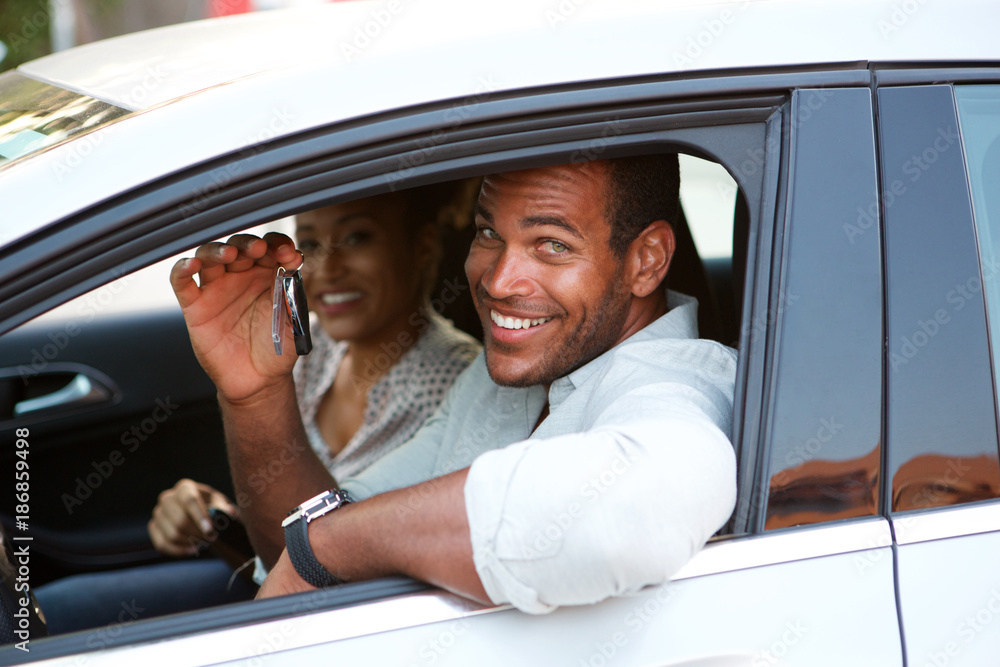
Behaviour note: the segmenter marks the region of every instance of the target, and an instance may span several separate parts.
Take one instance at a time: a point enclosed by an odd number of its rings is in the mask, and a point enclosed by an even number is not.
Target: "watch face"
[[[282,522],[282,527],[287,526],[304,516],[308,522],[344,505],[354,502],[346,491],[337,489],[324,491],[303,503],[292,511]]]

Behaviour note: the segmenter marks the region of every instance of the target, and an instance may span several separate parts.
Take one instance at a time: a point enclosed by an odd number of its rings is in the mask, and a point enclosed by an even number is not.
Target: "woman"
[[[305,260],[301,271],[312,316],[313,352],[297,362],[294,372],[300,411],[311,446],[336,479],[353,476],[410,438],[438,406],[451,383],[478,353],[479,343],[436,313],[429,305],[439,257],[439,227],[469,216],[470,182],[453,182],[366,198],[302,213],[296,217],[296,240]],[[243,580],[234,580],[232,567],[217,559],[201,559],[102,574],[74,577],[43,587],[39,597],[54,633],[102,624],[104,610],[117,614],[120,610],[100,599],[104,590],[116,600],[136,598],[146,617],[250,598],[254,589]],[[147,529],[156,549],[170,556],[194,555],[215,540],[220,523],[210,517],[210,507],[238,518],[239,508],[221,492],[207,485],[185,479],[161,494]],[[81,592],[89,608],[82,612]]]

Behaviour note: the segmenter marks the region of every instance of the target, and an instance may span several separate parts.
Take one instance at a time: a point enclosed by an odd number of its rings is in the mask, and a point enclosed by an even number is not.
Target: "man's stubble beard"
[[[547,385],[581,367],[610,349],[618,342],[628,316],[630,291],[625,288],[622,280],[623,266],[614,279],[610,281],[594,313],[585,313],[582,324],[556,349],[546,349],[538,363],[533,365],[531,370],[515,378],[496,378],[490,363],[490,343],[484,347],[487,369],[492,380],[499,385],[510,387],[528,387],[536,385]]]

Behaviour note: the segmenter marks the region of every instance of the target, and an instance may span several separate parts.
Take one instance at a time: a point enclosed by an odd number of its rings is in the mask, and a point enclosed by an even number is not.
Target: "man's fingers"
[[[247,271],[257,266],[273,269],[280,264],[290,271],[301,264],[301,256],[295,249],[293,241],[286,235],[272,232],[265,235],[264,239],[248,234],[236,234],[225,243],[215,242],[207,243],[197,248],[194,258],[186,258],[178,261],[171,270],[170,281],[181,308],[186,308],[195,302],[201,295],[199,284],[194,280],[194,275],[199,275],[201,287],[222,277],[227,273],[238,273]]]
[[[232,236],[225,245],[237,248],[237,254],[233,260],[227,264],[226,271],[232,273],[247,271],[258,264],[270,268],[274,265],[273,259],[267,257],[269,247],[263,240],[256,236],[248,234],[240,234]]]
[[[199,273],[201,286],[203,286],[225,275],[229,266],[239,257],[239,249],[231,245],[217,242],[211,242],[203,245],[196,249],[195,257],[200,260],[202,265]]]
[[[262,238],[267,244],[269,251],[269,255],[274,258],[274,264],[275,268],[279,264],[287,270],[293,270],[299,267],[302,263],[303,259],[301,254],[295,248],[294,242],[287,236],[283,234],[275,232],[269,232]]]
[[[200,289],[193,276],[201,269],[201,260],[194,258],[184,258],[176,262],[170,271],[170,283],[181,308],[186,308],[196,301],[200,295]]]
[[[198,247],[194,255],[203,262],[203,268],[209,268],[221,264],[229,264],[237,258],[240,248],[229,243],[211,242]]]

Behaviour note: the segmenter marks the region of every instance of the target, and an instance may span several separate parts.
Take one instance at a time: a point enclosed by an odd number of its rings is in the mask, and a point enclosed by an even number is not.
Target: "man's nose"
[[[482,280],[482,284],[491,298],[502,299],[513,296],[529,296],[533,290],[532,282],[528,273],[525,259],[513,252],[508,248],[506,248],[497,255],[496,259],[484,274]]]

